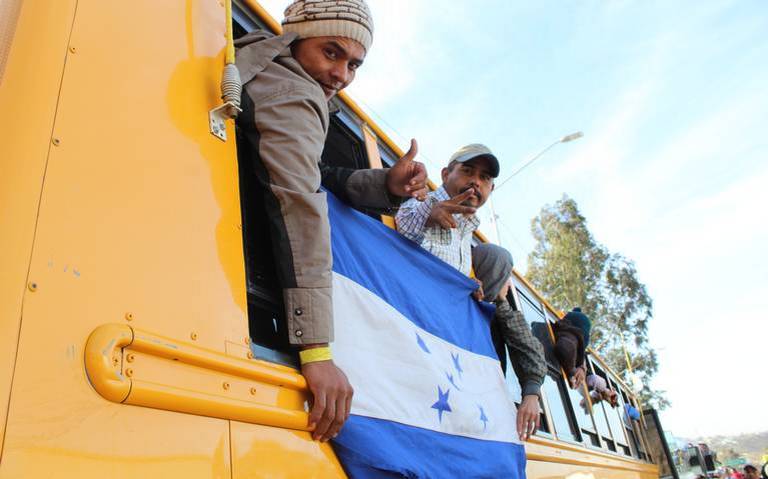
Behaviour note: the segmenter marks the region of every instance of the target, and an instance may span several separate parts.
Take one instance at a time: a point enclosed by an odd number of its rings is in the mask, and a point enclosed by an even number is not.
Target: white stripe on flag
[[[347,375],[355,391],[352,406],[352,414],[387,420],[435,431],[478,439],[520,443],[516,430],[516,407],[506,387],[498,361],[460,348],[421,329],[378,296],[346,277],[333,272],[333,296],[335,340],[332,346],[335,362]]]

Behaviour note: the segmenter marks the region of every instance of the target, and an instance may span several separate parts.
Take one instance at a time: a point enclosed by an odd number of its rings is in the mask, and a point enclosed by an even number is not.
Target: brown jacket
[[[289,339],[292,344],[324,343],[333,340],[331,287],[332,281],[332,261],[326,195],[320,188],[322,176],[319,164],[329,126],[328,104],[321,88],[301,67],[291,55],[290,44],[297,39],[296,33],[275,36],[259,30],[238,39],[236,62],[244,85],[243,112],[237,126],[249,139],[256,174],[263,188],[279,281],[283,291]],[[340,188],[339,195],[357,207],[375,210],[387,210],[396,206],[385,189],[386,169],[336,171],[333,187]]]

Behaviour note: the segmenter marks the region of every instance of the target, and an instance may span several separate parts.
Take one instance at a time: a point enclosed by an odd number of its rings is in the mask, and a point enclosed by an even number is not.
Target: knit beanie
[[[511,254],[504,248],[491,243],[484,243],[477,246],[472,249],[472,264],[476,276],[482,283],[485,300],[491,302],[495,300],[504,284],[509,278],[511,274],[513,265],[513,260]]]
[[[286,8],[282,24],[284,33],[294,32],[298,34],[300,38],[308,38],[326,36],[336,36],[348,38],[359,42],[368,51],[372,43],[373,29],[373,23],[370,11],[364,0],[296,0]]]
[[[584,343],[585,347],[588,346],[590,339],[591,325],[591,321],[586,314],[583,313],[580,307],[575,307],[572,311],[568,312],[563,319],[564,321],[568,322],[581,330],[584,338]]]

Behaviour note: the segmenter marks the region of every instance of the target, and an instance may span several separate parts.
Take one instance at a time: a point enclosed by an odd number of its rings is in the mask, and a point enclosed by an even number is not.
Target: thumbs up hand
[[[418,146],[416,140],[412,138],[409,150],[395,164],[387,173],[386,183],[388,191],[395,196],[416,198],[422,201],[426,198],[427,190],[427,172],[423,163],[414,160],[418,152]]]

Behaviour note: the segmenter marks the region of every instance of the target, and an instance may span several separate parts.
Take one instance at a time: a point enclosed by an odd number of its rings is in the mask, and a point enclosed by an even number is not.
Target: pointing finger
[[[446,203],[455,204],[459,204],[474,194],[475,192],[474,188],[469,188],[463,192],[453,197],[446,201]]]
[[[446,204],[442,206],[447,212],[458,214],[473,214],[476,212],[476,208],[470,206]]]

